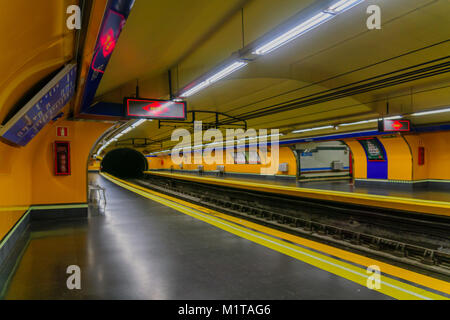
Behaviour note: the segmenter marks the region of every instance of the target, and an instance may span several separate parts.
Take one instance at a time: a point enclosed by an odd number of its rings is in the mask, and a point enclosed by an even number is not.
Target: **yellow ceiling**
[[[188,109],[215,110],[236,116],[303,97],[353,82],[446,56],[450,50],[450,0],[377,0],[367,1],[275,51],[250,63],[239,71],[187,99]],[[176,92],[235,53],[260,38],[311,4],[329,0],[155,0],[151,1],[137,0],[123,31],[101,83],[96,99],[121,103],[124,96],[133,95],[138,78],[142,96],[150,98],[169,98],[168,69],[173,73],[172,86]],[[65,28],[66,6],[79,2],[72,0],[48,0],[43,2],[19,0],[0,3],[0,12],[8,12],[0,21],[2,36],[0,63],[0,122],[15,107],[23,96],[41,80],[73,58],[74,48],[74,32]],[[296,129],[376,116],[386,112],[386,101],[389,101],[390,113],[408,113],[424,109],[448,106],[450,99],[450,75],[443,74],[390,87],[248,120],[249,126],[257,128],[280,128],[284,133]],[[123,137],[145,137],[157,140],[169,138],[172,129],[165,127],[158,129],[156,120],[134,130]],[[382,29],[369,31],[366,26],[366,7],[374,2],[382,9]],[[447,120],[442,115],[414,120],[420,123]],[[95,30],[89,30],[89,41],[96,38]],[[85,60],[89,62],[89,47],[85,53]]]
[[[104,77],[96,95],[101,95],[117,87],[130,82],[134,93],[135,79],[151,79],[157,76],[166,75],[168,68],[198,47],[204,40],[218,29],[226,19],[246,2],[245,0],[166,0],[146,1],[136,1],[121,35]]]
[[[39,1],[18,0],[14,1],[0,1],[0,8],[1,15],[0,24],[1,39],[0,44],[0,123],[4,121],[9,112],[23,106],[18,104],[23,97],[40,81],[72,59],[74,50],[74,31],[70,31],[66,26],[66,7],[72,4],[78,4],[78,1],[70,0],[53,0]]]
[[[188,109],[214,110],[236,115],[287,101],[445,56],[450,52],[450,42],[445,42],[426,49],[422,48],[450,39],[450,2],[446,0],[379,0],[375,3],[382,9],[382,30],[368,30],[366,26],[366,7],[374,1],[367,1],[273,52],[257,60],[230,76],[188,98]],[[97,99],[120,102],[123,97],[134,93],[137,77],[140,84],[141,96],[151,98],[168,98],[167,70],[172,70],[174,91],[178,90],[219,64],[238,50],[259,38],[315,1],[283,0],[215,1],[172,1],[137,1],[106,72]],[[338,123],[343,118],[366,118],[385,113],[388,99],[390,113],[406,113],[424,109],[448,105],[450,100],[449,74],[440,75],[395,86],[249,120],[249,126],[257,128],[280,128],[288,132],[293,129],[323,124]],[[157,121],[152,121],[128,133],[124,138],[143,137],[158,139],[170,137],[171,128],[157,128]]]

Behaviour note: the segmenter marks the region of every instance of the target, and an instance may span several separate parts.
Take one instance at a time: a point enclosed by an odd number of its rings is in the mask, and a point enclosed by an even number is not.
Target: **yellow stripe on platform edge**
[[[371,206],[391,208],[410,211],[416,211],[421,213],[450,216],[450,206],[449,202],[411,198],[360,193],[331,190],[314,189],[302,187],[295,187],[262,183],[229,179],[221,179],[206,177],[191,176],[182,174],[150,171],[144,171],[144,173],[159,176],[183,179],[189,181],[194,181],[204,183],[210,183],[218,185],[235,187],[237,188],[268,192],[273,192],[302,197],[311,197],[317,199],[360,204]]]
[[[103,177],[124,188],[183,213],[246,239],[277,251],[364,286],[366,286],[369,275],[365,269],[316,252],[286,242],[268,235],[268,231],[272,230],[271,234],[290,241],[316,249],[321,247],[321,251],[362,265],[375,265],[379,266],[383,274],[388,274],[446,293],[450,293],[450,283],[429,277],[381,262],[308,240],[281,232],[236,218],[171,197],[139,186],[114,177],[108,174],[100,173]],[[409,284],[381,275],[381,287],[377,291],[397,299],[408,300],[450,300],[446,297]],[[265,233],[264,234],[247,228],[244,225]],[[309,244],[317,244],[315,247]],[[360,258],[360,261],[354,261]]]

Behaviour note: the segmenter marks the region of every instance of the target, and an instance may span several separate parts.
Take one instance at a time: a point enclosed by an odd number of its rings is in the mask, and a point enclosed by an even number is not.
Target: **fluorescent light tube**
[[[335,5],[330,6],[328,10],[332,11],[336,13],[340,13],[345,11],[365,0],[341,0],[334,4]]]
[[[183,97],[188,97],[196,93],[209,85],[206,81],[203,81],[190,89],[184,92],[179,96]]]
[[[331,19],[338,14],[339,14],[364,1],[365,0],[340,0],[325,10],[302,22],[298,25],[272,40],[265,44],[259,47],[252,53],[262,55],[269,53],[287,43]]]
[[[139,120],[130,126],[133,128],[135,128],[139,126],[148,120],[145,119],[141,119]]]
[[[339,126],[347,126],[363,124],[367,123],[376,122],[379,120],[377,119],[372,119],[368,120],[364,120],[350,123],[345,123],[337,125]]]
[[[206,81],[210,83],[213,83],[229,75],[230,74],[246,65],[247,65],[247,63],[242,61],[237,61],[226,67],[209,78]]]
[[[299,133],[311,131],[326,129],[334,128],[334,126],[330,125],[329,126],[325,126],[313,128],[303,129],[292,131],[292,133]]]
[[[400,115],[396,116],[388,117],[380,119],[381,120],[389,120],[400,119],[404,117]]]
[[[334,16],[328,13],[320,12],[320,13],[305,21],[283,34],[271,41],[264,45],[259,47],[253,52],[254,54],[263,55],[268,53],[293,40],[299,36],[314,28],[330,19]]]
[[[447,109],[441,109],[435,110],[425,111],[417,112],[410,115],[412,116],[421,116],[425,115],[441,113],[450,112],[450,108],[445,108]]]
[[[192,95],[214,83],[220,80],[248,64],[249,63],[241,61],[237,61],[232,63],[226,67],[222,69],[210,77],[191,88],[184,92],[180,94],[180,97],[188,97]]]

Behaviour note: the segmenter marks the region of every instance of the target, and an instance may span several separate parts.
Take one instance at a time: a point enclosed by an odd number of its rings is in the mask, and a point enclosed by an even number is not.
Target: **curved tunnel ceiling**
[[[382,8],[382,30],[368,30],[366,26],[366,8],[371,2],[367,1],[330,21],[280,49],[251,63],[234,74],[187,99],[189,109],[215,110],[236,115],[346,84],[446,56],[450,50],[448,20],[450,9],[447,1],[421,0],[381,0],[376,3]],[[189,8],[174,1],[137,2],[112,58],[98,94],[99,99],[120,102],[123,97],[134,93],[137,77],[141,88],[141,96],[156,98],[168,98],[167,70],[172,69],[174,92],[230,56],[234,52],[263,35],[315,1],[272,1],[266,0],[230,1],[225,4],[219,1],[194,1]],[[333,118],[382,114],[386,112],[386,100],[390,98],[390,112],[411,112],[416,110],[445,105],[450,100],[449,79],[447,73],[390,87],[250,120],[249,125],[256,127],[286,127],[326,121]],[[153,121],[129,133],[126,137],[170,137],[170,128],[157,129],[157,123]],[[148,12],[159,12],[158,17],[148,23]],[[167,25],[156,27],[160,21],[172,21]],[[179,19],[182,12],[193,19]],[[173,4],[172,11],[159,10]],[[152,41],[141,40],[151,37]]]
[[[1,72],[0,85],[0,124],[8,114],[16,111],[24,105],[23,100],[27,98],[30,92],[36,91],[35,86],[59,69],[73,58],[74,44],[74,32],[67,29],[65,22],[65,14],[67,6],[78,3],[78,1],[68,0],[48,0],[44,1],[0,1],[0,12],[4,13],[0,22],[1,41],[0,46],[0,68]],[[20,30],[20,32],[11,32],[11,30]]]

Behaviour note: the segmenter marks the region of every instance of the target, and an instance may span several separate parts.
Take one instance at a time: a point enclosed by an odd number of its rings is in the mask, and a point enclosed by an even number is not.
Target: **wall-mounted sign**
[[[130,118],[158,119],[181,120],[186,120],[186,102],[177,102],[169,100],[143,99],[145,98],[125,98],[124,101],[125,117]]]
[[[410,130],[410,120],[402,119],[393,119],[387,120],[389,119],[384,119],[380,121],[379,122],[379,131],[386,132],[409,132]]]
[[[0,131],[0,136],[12,143],[21,146],[25,146],[49,121],[53,119],[70,100],[75,92],[76,64],[70,64],[65,67],[42,89],[14,116],[6,124]]]
[[[425,148],[421,146],[421,147],[418,148],[418,165],[424,165],[425,163]]]
[[[67,137],[68,135],[68,128],[66,127],[57,127],[56,132],[57,137]]]
[[[358,140],[363,147],[366,153],[368,161],[385,161],[385,158],[383,150],[381,145],[378,139],[374,138],[369,138],[367,139],[360,139]]]
[[[111,56],[116,46],[117,42],[127,18],[134,4],[134,0],[109,0],[104,15],[100,32],[98,36],[94,53],[90,67],[84,90],[81,108],[81,113],[89,113],[88,111],[94,98],[96,92]]]

